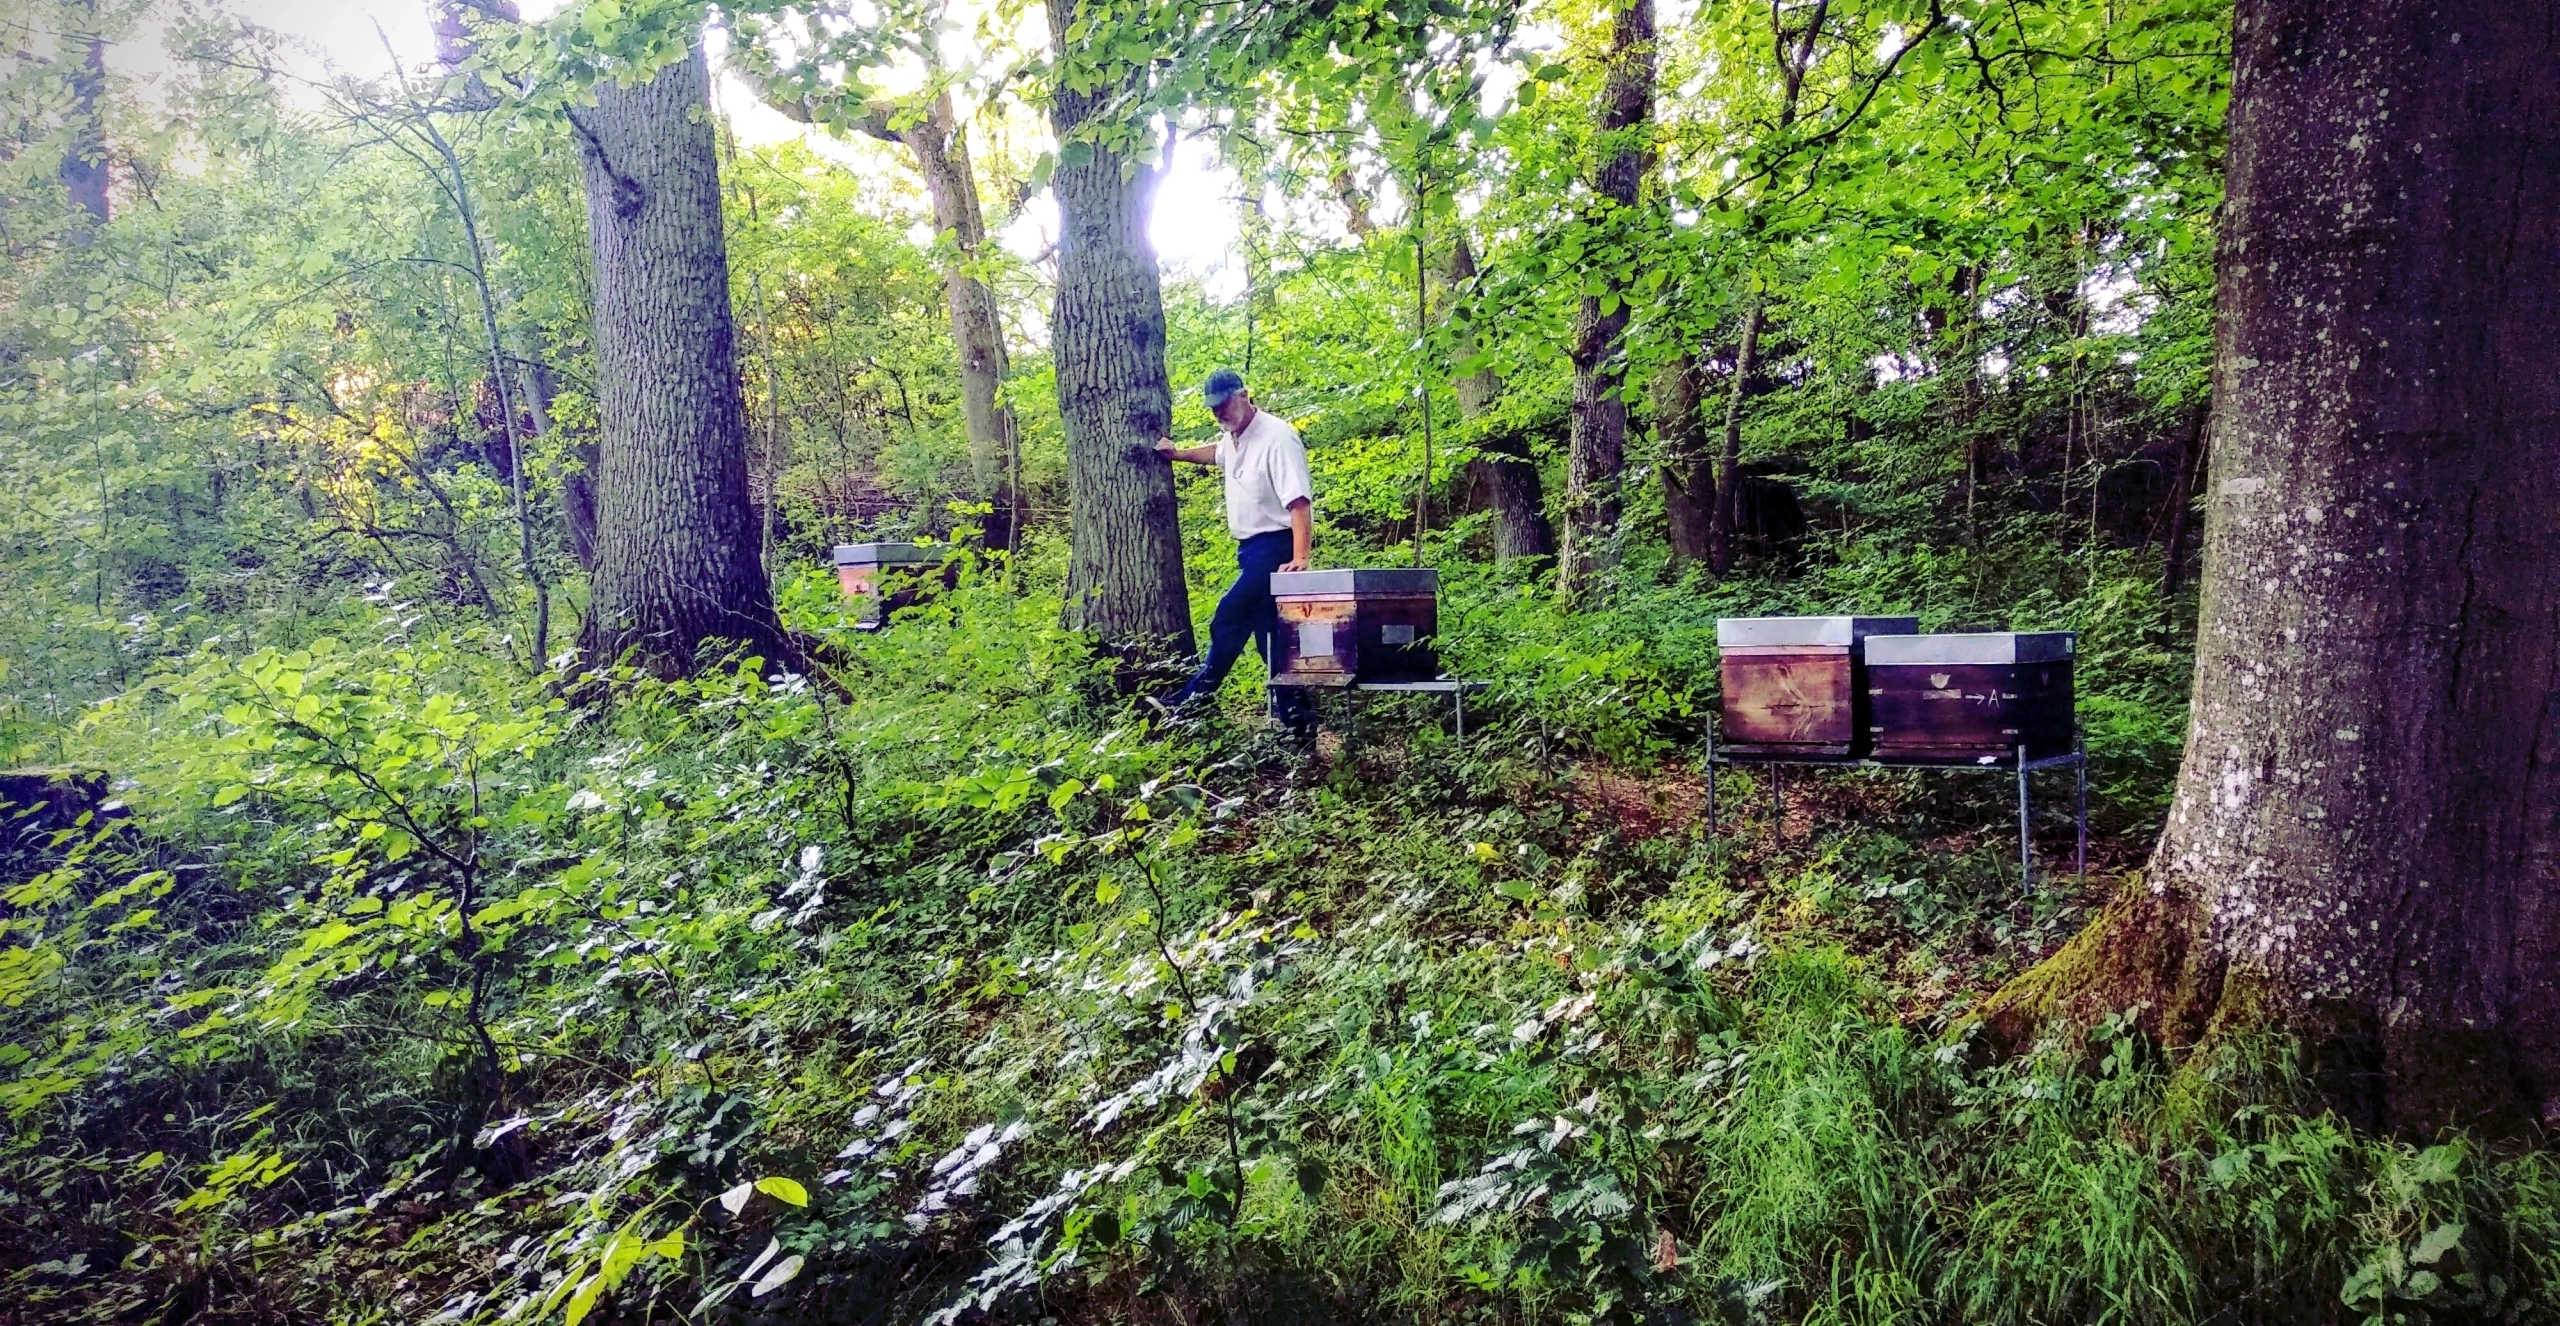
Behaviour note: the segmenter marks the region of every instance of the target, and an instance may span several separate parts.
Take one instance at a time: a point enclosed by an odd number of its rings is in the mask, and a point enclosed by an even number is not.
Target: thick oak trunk
[[[693,670],[707,640],[740,641],[769,659],[788,657],[758,552],[758,528],[748,493],[746,420],[735,361],[735,335],[706,65],[698,48],[636,87],[600,82],[595,106],[571,116],[583,168],[594,270],[593,331],[598,368],[601,435],[594,478],[595,557],[586,641],[600,663],[631,653],[647,669],[666,676]]]
[[[1156,176],[1142,165],[1131,171],[1117,154],[1080,142],[1075,131],[1099,111],[1114,90],[1072,91],[1062,87],[1054,92],[1049,114],[1061,142],[1089,150],[1063,153],[1051,179],[1062,222],[1051,343],[1067,451],[1071,528],[1067,620],[1094,633],[1109,648],[1134,658],[1190,655],[1194,649],[1171,470],[1151,448],[1170,428],[1171,400],[1165,360],[1165,322],[1157,265],[1146,230]],[[1065,2],[1050,7],[1053,36],[1060,44],[1079,7]]]
[[[2560,29],[2556,0],[2407,0],[2346,6],[2321,0],[2244,0],[2238,7],[2197,666],[2185,765],[2147,880],[1998,1015],[2035,1009],[2083,1016],[2140,1002],[2156,1030],[2178,1043],[2247,1023],[2302,1033],[2351,1112],[2418,1132],[2449,1122],[2560,1124],[2560,455]]]
[[[1554,536],[1544,508],[1543,486],[1537,466],[1520,437],[1507,432],[1480,434],[1475,441],[1476,453],[1465,465],[1465,480],[1471,504],[1491,515],[1490,536],[1496,562],[1554,555]],[[1489,366],[1455,378],[1453,385],[1462,419],[1476,420],[1486,415],[1503,390],[1502,379]],[[1462,236],[1453,247],[1448,262],[1448,283],[1453,290],[1468,291],[1480,273],[1470,245]],[[1474,357],[1479,348],[1471,332],[1460,331],[1452,340],[1452,360],[1462,363]]]
[[[1718,491],[1702,415],[1702,390],[1694,357],[1683,355],[1656,375],[1652,395],[1656,427],[1663,444],[1659,470],[1663,493],[1668,541],[1675,561],[1691,564],[1708,560],[1709,536]]]
[[[1630,314],[1621,290],[1608,297],[1583,297],[1572,354],[1574,381],[1567,469],[1566,518],[1559,568],[1561,587],[1568,602],[1586,602],[1596,590],[1599,575],[1615,558],[1627,413],[1623,393],[1623,338]],[[1621,0],[1616,4],[1610,70],[1604,86],[1600,125],[1603,162],[1594,187],[1613,224],[1623,225],[1636,204],[1651,157],[1649,138],[1655,76],[1655,22],[1652,0]]]

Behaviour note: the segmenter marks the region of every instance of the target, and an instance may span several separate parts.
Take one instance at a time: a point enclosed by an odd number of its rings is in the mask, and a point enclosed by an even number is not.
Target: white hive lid
[[[1717,625],[1718,647],[1828,646],[1845,647],[1870,636],[1907,635],[1917,631],[1916,617],[1862,616],[1719,618]]]
[[[1889,636],[1876,636],[1866,641],[1865,658],[1869,666],[1972,664],[2007,664],[2058,661],[2074,657],[2076,636],[2071,632],[1987,632]]]

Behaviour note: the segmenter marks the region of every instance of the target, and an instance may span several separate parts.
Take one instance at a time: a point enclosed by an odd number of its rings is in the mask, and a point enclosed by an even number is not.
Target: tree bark
[[[2444,1124],[2560,1126],[2560,375],[2560,75],[2556,0],[2436,0],[2344,5],[2319,0],[2242,0],[2235,15],[2228,193],[2219,256],[2219,305],[2198,654],[2185,765],[2147,879],[2064,955],[1993,1011],[2014,1021],[2031,1011],[2084,1017],[2130,1005],[2173,1044],[2248,1025],[2297,1033],[2346,1112],[2422,1135]]]
[[[747,476],[747,429],[735,358],[735,332],[705,60],[698,47],[639,86],[598,83],[595,107],[570,115],[582,161],[594,270],[594,332],[602,430],[595,476],[595,560],[587,634],[592,658],[607,663],[628,654],[653,674],[678,676],[711,659],[705,640],[738,641],[770,660],[789,658],[760,560]]]
[[[1475,454],[1464,467],[1471,502],[1492,515],[1490,533],[1496,562],[1555,555],[1554,535],[1544,508],[1543,482],[1536,464],[1518,434],[1505,431],[1482,431],[1474,439]],[[1453,385],[1462,420],[1483,419],[1503,391],[1502,379],[1489,366],[1455,378]],[[1479,276],[1477,261],[1463,235],[1452,247],[1449,263],[1449,285],[1453,290],[1468,291]],[[1460,332],[1452,341],[1452,358],[1462,364],[1480,349],[1472,332]]]
[[[1158,269],[1146,230],[1157,174],[1140,162],[1130,171],[1117,153],[1080,139],[1078,133],[1117,91],[1108,87],[1078,92],[1062,86],[1053,92],[1049,115],[1064,150],[1052,176],[1061,226],[1051,345],[1067,453],[1072,542],[1067,590],[1066,619],[1128,658],[1161,658],[1195,653],[1170,465],[1151,450],[1171,425],[1171,397],[1165,361],[1165,323]],[[1082,5],[1062,2],[1049,7],[1054,41],[1059,48]]]
[[[1711,570],[1719,577],[1730,574],[1734,563],[1735,524],[1739,486],[1739,460],[1742,414],[1753,374],[1757,371],[1758,348],[1765,317],[1762,299],[1755,293],[1745,315],[1736,362],[1735,374],[1725,413],[1717,479],[1712,493],[1713,507],[1707,542],[1707,555]]]
[[[101,31],[97,0],[69,0],[59,11],[68,28],[61,40],[69,59],[69,143],[57,174],[74,209],[75,238],[84,244],[110,219],[109,162],[104,126],[105,67],[106,35]]]
[[[1657,374],[1652,393],[1657,429],[1663,442],[1660,468],[1669,543],[1676,563],[1697,563],[1709,560],[1709,534],[1719,493],[1701,413],[1703,400],[1695,357],[1684,354]]]
[[[1559,575],[1561,589],[1568,604],[1587,603],[1597,590],[1599,576],[1615,559],[1627,412],[1621,391],[1625,371],[1621,358],[1629,311],[1620,290],[1605,297],[1587,294],[1582,301],[1572,356],[1574,383],[1567,471],[1566,518]],[[1623,226],[1636,203],[1652,157],[1649,139],[1655,76],[1655,20],[1652,0],[1616,0],[1611,58],[1599,126],[1604,159],[1594,186],[1608,216]]]

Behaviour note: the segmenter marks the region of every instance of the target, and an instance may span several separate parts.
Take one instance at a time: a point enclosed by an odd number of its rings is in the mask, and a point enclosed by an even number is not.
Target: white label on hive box
[[[1300,655],[1310,657],[1329,657],[1334,654],[1333,623],[1324,621],[1300,622],[1298,629]]]
[[[1384,645],[1410,645],[1415,642],[1416,628],[1411,624],[1389,624],[1382,627],[1381,640]]]

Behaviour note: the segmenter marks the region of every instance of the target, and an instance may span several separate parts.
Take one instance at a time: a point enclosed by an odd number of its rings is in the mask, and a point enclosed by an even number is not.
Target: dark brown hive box
[[[1916,617],[1817,617],[1720,619],[1718,623],[1723,736],[1719,746],[1730,754],[1851,758],[1864,754],[1867,700],[1859,644],[1870,637],[1916,632]]]
[[[1273,684],[1341,687],[1357,683],[1430,681],[1438,678],[1440,668],[1433,642],[1437,628],[1437,571],[1422,568],[1338,570],[1274,573],[1270,579],[1280,618],[1279,665],[1273,669]]]
[[[866,626],[884,625],[891,613],[915,603],[924,573],[942,560],[941,551],[909,543],[893,542],[835,545],[834,558],[841,588],[848,599],[870,599],[872,609],[864,614]]]
[[[1874,757],[1892,760],[1978,762],[1985,757],[2014,757],[2022,745],[2029,760],[2065,754],[2074,749],[2074,635],[2068,632],[2000,633],[1877,636],[1865,644]]]

